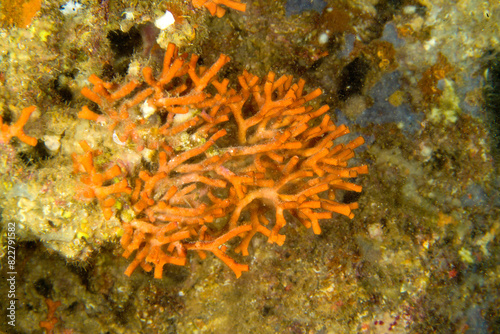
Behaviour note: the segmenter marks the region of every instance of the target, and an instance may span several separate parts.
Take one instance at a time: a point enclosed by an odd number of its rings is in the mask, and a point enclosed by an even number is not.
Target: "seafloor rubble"
[[[2,274],[7,276],[8,223],[16,223],[16,328],[2,321],[2,330],[18,333],[133,333],[358,333],[486,333],[499,331],[499,254],[498,104],[500,93],[498,22],[500,5],[494,1],[361,0],[357,1],[246,1],[246,12],[228,9],[223,17],[212,17],[206,8],[195,8],[190,1],[88,1],[74,2],[25,0],[19,10],[6,0],[0,7],[0,112],[5,124],[13,124],[26,106],[37,105],[23,131],[39,140],[34,148],[15,139],[0,145],[0,185]],[[270,71],[305,79],[307,90],[322,89],[317,105],[328,104],[330,116],[337,125],[346,124],[353,134],[348,141],[362,135],[366,143],[357,150],[352,166],[368,164],[370,173],[354,180],[363,187],[362,193],[346,192],[339,200],[343,203],[360,203],[353,220],[339,215],[320,222],[322,233],[317,236],[297,222],[287,224],[281,231],[287,236],[284,245],[268,244],[266,238],[255,237],[249,247],[251,256],[237,259],[251,268],[237,279],[228,267],[209,253],[206,259],[191,255],[188,267],[165,265],[161,281],[138,269],[129,278],[123,274],[131,262],[123,258],[119,240],[123,233],[119,217],[104,218],[99,202],[79,200],[80,175],[75,175],[71,153],[83,154],[79,143],[84,140],[101,150],[100,162],[121,160],[125,166],[141,164],[153,170],[154,160],[145,152],[139,154],[109,135],[109,130],[77,117],[79,110],[90,101],[80,94],[92,73],[121,84],[125,76],[139,78],[144,65],[160,70],[167,43],[176,43],[182,52],[199,54],[198,65],[211,66],[223,53],[232,59],[219,74],[236,84],[243,69],[262,78]],[[161,30],[153,24],[169,10],[177,22]],[[9,284],[0,284],[1,296],[8,296]],[[2,319],[7,319],[7,305],[2,303]],[[126,211],[114,203],[113,211]]]

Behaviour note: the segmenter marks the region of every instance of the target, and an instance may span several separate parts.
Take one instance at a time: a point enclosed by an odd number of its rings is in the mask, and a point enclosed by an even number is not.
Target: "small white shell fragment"
[[[323,32],[319,35],[318,40],[319,44],[324,44],[328,43],[329,39],[329,35],[325,32]]]
[[[141,108],[140,108],[143,118],[147,119],[153,114],[156,112],[156,108],[154,105],[150,105],[147,100],[141,105]]]
[[[79,3],[76,1],[70,0],[65,4],[60,7],[60,11],[61,11],[63,15],[68,16],[73,16],[77,15],[79,10],[83,8],[83,5]]]
[[[122,18],[123,16],[125,20],[133,20],[135,19],[135,15],[133,10],[131,9],[129,9],[127,10],[122,13]]]
[[[412,5],[409,5],[403,8],[403,13],[407,15],[410,15],[416,13],[417,7]]]
[[[195,116],[195,113],[197,113],[197,110],[195,109],[190,109],[189,112],[188,112],[184,114],[175,114],[174,118],[173,119],[173,125],[176,125],[181,124],[189,120]]]
[[[141,153],[144,159],[149,162],[152,162],[155,155],[155,151],[151,150],[147,148],[144,148]]]
[[[155,26],[161,30],[163,30],[167,28],[171,25],[175,23],[175,19],[172,13],[167,10],[164,15],[159,18],[155,20]]]
[[[55,151],[59,150],[60,146],[61,146],[60,142],[60,138],[59,136],[51,135],[47,135],[43,137],[43,138],[45,146],[51,151]]]
[[[112,137],[114,142],[119,145],[121,146],[125,146],[126,144],[126,142],[123,142],[121,141],[116,133],[117,132],[113,132],[113,136]]]

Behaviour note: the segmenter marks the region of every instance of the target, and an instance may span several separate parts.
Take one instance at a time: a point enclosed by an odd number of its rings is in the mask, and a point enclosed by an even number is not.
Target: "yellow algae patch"
[[[404,101],[405,103],[405,95],[403,91],[397,90],[390,96],[389,95],[388,101],[392,106],[396,107],[400,106]]]
[[[465,248],[461,248],[458,253],[462,261],[462,262],[471,264],[475,262],[474,261],[472,254],[469,250]]]
[[[77,232],[77,236],[76,234],[77,239],[83,239],[81,238],[88,239],[89,239],[90,236],[88,236],[90,235],[84,232]]]
[[[457,222],[450,216],[439,212],[438,215],[438,224],[440,227],[444,227],[445,225],[454,224]]]

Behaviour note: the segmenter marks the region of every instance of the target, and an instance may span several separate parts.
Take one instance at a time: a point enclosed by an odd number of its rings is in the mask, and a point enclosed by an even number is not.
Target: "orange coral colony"
[[[212,16],[223,17],[226,11],[221,5],[225,6],[242,12],[246,12],[246,4],[233,0],[192,0],[192,3],[195,8],[199,8],[203,7],[207,8]]]
[[[41,321],[39,322],[39,326],[44,329],[46,334],[50,334],[54,333],[54,329],[55,325],[59,322],[59,320],[55,315],[57,308],[61,305],[61,301],[52,301],[51,299],[47,298],[45,301],[47,305],[48,311],[47,320]]]
[[[20,28],[25,28],[29,27],[35,15],[40,11],[41,7],[42,0],[2,0],[0,3],[0,26],[7,27],[16,26]]]
[[[36,146],[37,142],[37,139],[29,136],[24,133],[23,127],[27,122],[32,113],[37,109],[34,105],[29,107],[25,108],[21,111],[21,115],[17,121],[13,124],[9,126],[9,125],[3,123],[3,119],[0,115],[0,142],[5,144],[9,142],[12,137],[16,137],[23,142],[31,146]]]
[[[349,167],[347,162],[355,156],[353,150],[365,142],[361,136],[347,143],[333,143],[336,139],[349,133],[347,126],[336,126],[328,114],[328,105],[314,109],[309,103],[321,94],[320,88],[306,93],[304,80],[294,81],[290,75],[278,77],[271,71],[263,80],[245,71],[238,77],[239,89],[231,88],[227,79],[219,80],[216,74],[230,59],[223,54],[210,68],[197,66],[198,56],[178,56],[176,47],[170,44],[166,52],[161,73],[156,76],[150,67],[143,68],[144,83],[132,81],[121,86],[103,81],[96,76],[91,76],[92,89],[84,88],[81,93],[100,107],[101,115],[83,106],[78,117],[107,125],[121,144],[141,150],[147,148],[157,151],[157,159],[153,165],[128,177],[133,189],[130,198],[130,209],[135,212],[135,217],[121,223],[124,231],[121,241],[125,258],[133,258],[125,273],[130,276],[139,265],[148,272],[154,269],[154,278],[162,278],[164,264],[186,265],[190,252],[204,258],[211,252],[232,269],[238,278],[249,266],[235,262],[230,252],[248,255],[252,237],[261,234],[271,243],[282,245],[286,241],[282,230],[290,221],[299,222],[317,234],[321,233],[321,222],[327,222],[337,213],[353,218],[357,203],[344,204],[336,201],[336,191],[341,190],[360,192],[362,187],[347,181],[369,171],[367,166]],[[88,147],[83,157],[75,157],[75,170],[88,174],[83,179],[88,197],[98,199],[106,215],[110,214],[105,201],[117,191],[130,192],[121,179],[115,183],[117,189],[101,192],[102,181],[110,178],[96,173],[92,160],[96,154]]]
[[[113,214],[112,207],[116,204],[116,199],[112,196],[115,194],[129,194],[133,191],[128,186],[127,180],[123,178],[118,182],[104,186],[105,183],[115,178],[117,178],[123,174],[120,168],[116,165],[114,165],[103,172],[98,172],[94,165],[93,158],[99,155],[99,151],[92,150],[86,142],[83,141],[79,144],[86,153],[82,155],[72,154],[74,173],[85,173],[86,175],[82,176],[80,180],[84,185],[79,192],[80,197],[84,199],[97,199],[103,211],[103,214],[106,220],[110,219]]]

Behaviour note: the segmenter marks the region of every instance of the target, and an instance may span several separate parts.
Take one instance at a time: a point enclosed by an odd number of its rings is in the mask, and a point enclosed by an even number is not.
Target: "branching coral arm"
[[[243,225],[235,228],[231,230],[225,234],[216,239],[212,241],[201,241],[194,243],[190,244],[186,244],[186,249],[191,250],[196,250],[200,251],[202,250],[211,252],[220,259],[233,270],[233,271],[238,279],[244,271],[248,271],[249,267],[246,265],[236,263],[233,259],[226,254],[226,248],[222,245],[229,240],[240,234],[251,230],[253,226],[249,225]]]
[[[37,109],[34,105],[29,107],[25,108],[21,111],[21,115],[17,121],[13,125],[9,126],[3,123],[2,117],[0,117],[0,143],[8,143],[12,137],[16,137],[23,142],[31,146],[35,146],[37,143],[37,139],[29,136],[24,133],[23,127],[27,122],[32,113]]]
[[[246,12],[246,4],[233,0],[192,0],[193,6],[197,8],[201,8],[202,6],[208,9],[212,16],[216,15],[216,16],[220,18],[225,14],[226,10],[219,5],[224,5],[228,7],[242,12]]]

